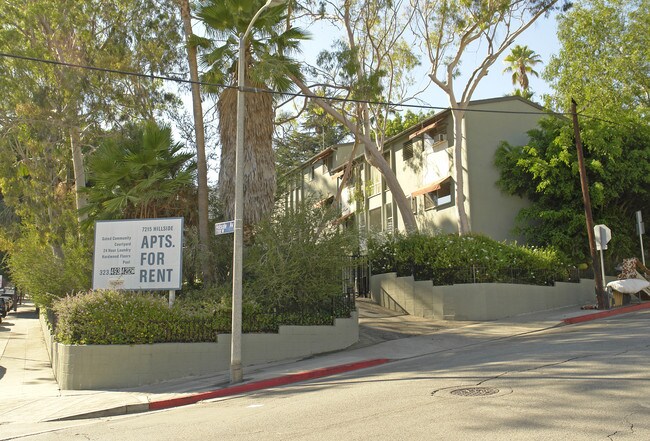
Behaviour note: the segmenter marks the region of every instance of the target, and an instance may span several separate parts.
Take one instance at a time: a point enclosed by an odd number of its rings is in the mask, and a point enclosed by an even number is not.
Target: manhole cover
[[[452,395],[466,397],[477,397],[495,395],[499,393],[499,389],[486,387],[467,387],[453,390],[449,392]]]
[[[498,397],[511,394],[513,392],[511,388],[507,387],[501,387],[497,388],[493,387],[471,386],[461,386],[457,385],[455,386],[436,390],[432,392],[432,396],[452,398],[467,397]]]

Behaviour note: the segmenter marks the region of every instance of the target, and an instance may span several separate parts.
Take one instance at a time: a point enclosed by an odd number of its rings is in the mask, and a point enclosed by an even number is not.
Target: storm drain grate
[[[452,395],[466,397],[478,397],[494,395],[499,394],[500,390],[496,388],[482,387],[467,387],[453,390],[449,392]]]

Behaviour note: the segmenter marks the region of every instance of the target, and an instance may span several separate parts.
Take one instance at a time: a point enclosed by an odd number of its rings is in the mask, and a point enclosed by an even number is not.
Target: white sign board
[[[182,254],[183,218],[166,218],[162,219],[147,219],[108,221],[98,221],[95,225],[95,240],[93,274],[93,289],[152,290],[177,290],[181,288],[182,280]]]
[[[594,231],[596,246],[596,250],[607,250],[607,244],[611,239],[611,230],[604,224],[594,225]]]

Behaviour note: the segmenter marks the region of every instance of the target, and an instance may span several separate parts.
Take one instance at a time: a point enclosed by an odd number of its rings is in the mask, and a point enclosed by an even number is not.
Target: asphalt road
[[[72,423],[65,427],[23,439],[36,440],[383,440],[650,440],[650,424],[647,415],[650,410],[650,360],[648,334],[650,315],[647,311],[515,337],[485,342],[474,346],[438,352],[340,376],[262,391],[253,394],[148,414]]]

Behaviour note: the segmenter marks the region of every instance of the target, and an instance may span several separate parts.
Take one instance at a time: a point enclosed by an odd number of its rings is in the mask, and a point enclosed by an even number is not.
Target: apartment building
[[[496,240],[521,240],[513,231],[516,214],[528,204],[526,200],[504,194],[496,185],[499,176],[494,164],[494,154],[503,141],[517,146],[528,142],[527,131],[536,128],[538,120],[548,115],[544,108],[517,95],[471,102],[465,117],[464,126],[467,147],[463,151],[465,202],[472,232],[484,234]],[[458,231],[458,213],[455,200],[456,184],[453,153],[453,125],[451,111],[447,109],[392,137],[384,143],[382,154],[393,170],[405,194],[416,217],[420,231],[449,233]],[[286,202],[290,205],[309,197],[328,203],[338,202],[342,215],[341,221],[348,226],[368,231],[404,231],[404,224],[391,193],[379,171],[368,164],[363,155],[363,145],[349,143],[328,147],[294,170]],[[344,182],[344,172],[351,159],[351,172]]]

